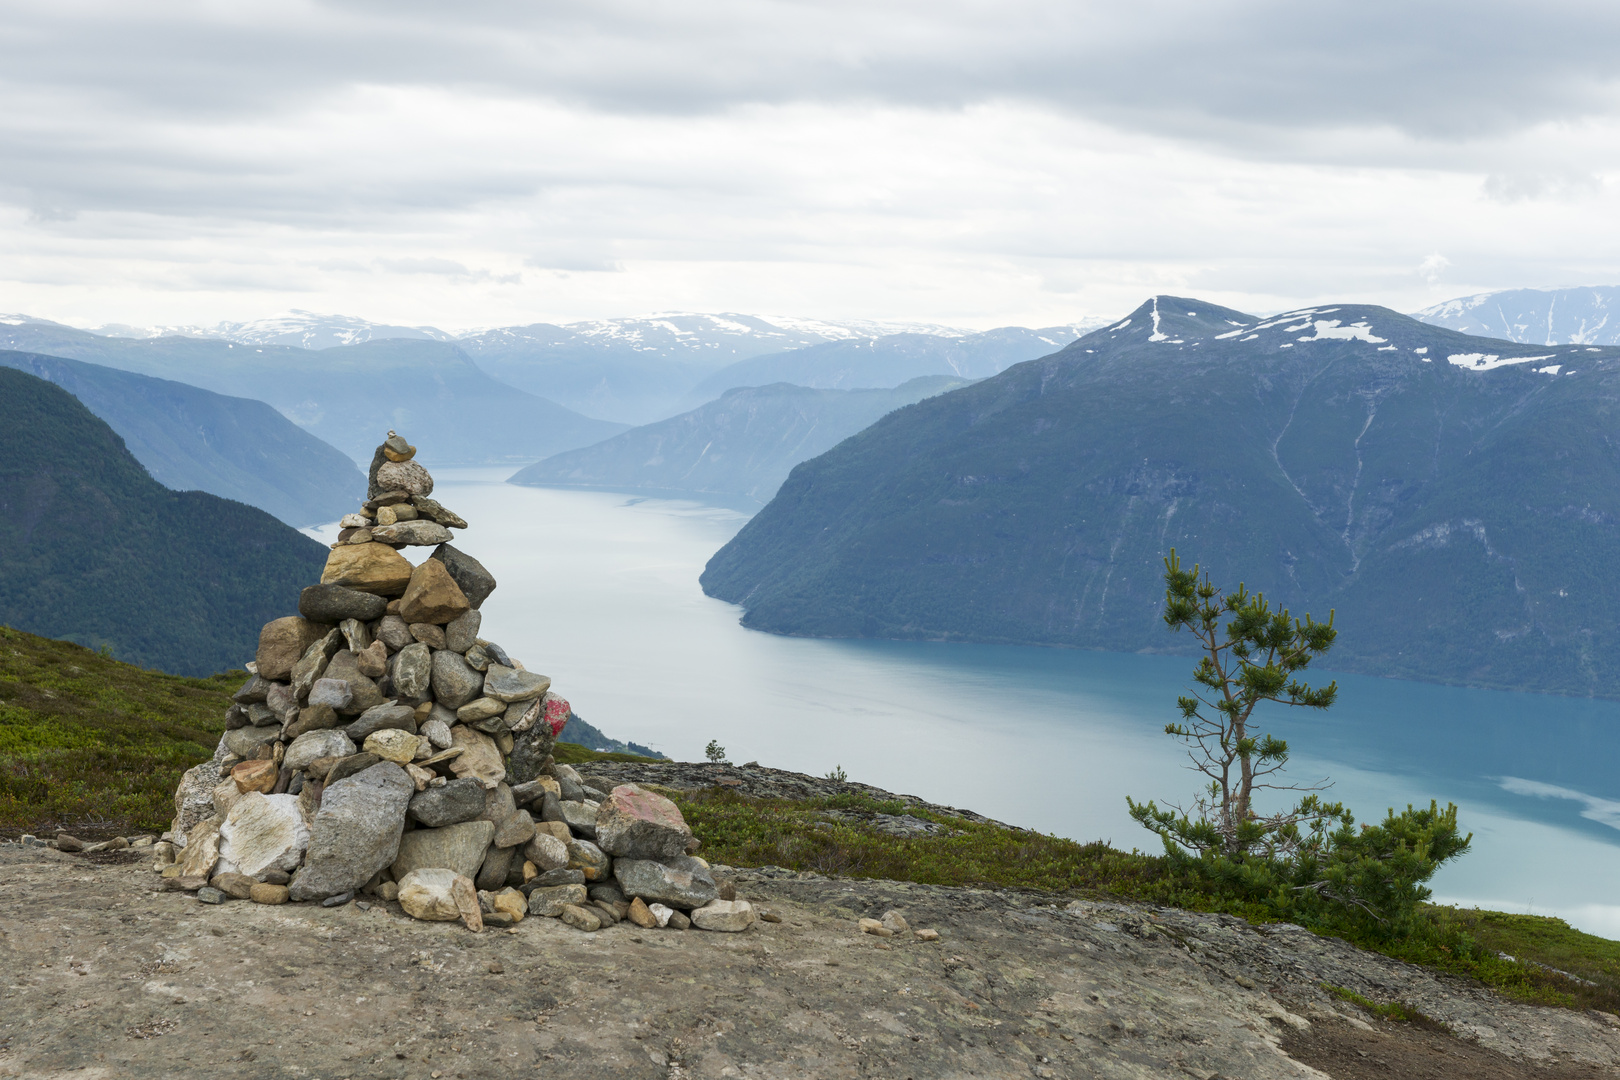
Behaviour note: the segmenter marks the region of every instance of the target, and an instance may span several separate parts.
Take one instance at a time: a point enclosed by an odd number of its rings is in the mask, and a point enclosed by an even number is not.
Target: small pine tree
[[[727,763],[727,756],[725,748],[720,745],[717,740],[711,739],[705,749],[705,753],[708,760],[712,763],[720,764]]]

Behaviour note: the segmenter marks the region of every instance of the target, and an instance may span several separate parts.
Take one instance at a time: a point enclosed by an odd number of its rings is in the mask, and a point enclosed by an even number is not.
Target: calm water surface
[[[780,638],[740,628],[740,608],[703,596],[696,579],[707,560],[747,519],[742,513],[693,503],[506,485],[507,470],[439,469],[436,496],[473,524],[456,543],[485,563],[501,584],[486,604],[483,634],[551,678],[578,713],[612,737],[648,744],[677,759],[701,761],[707,741],[717,738],[732,759],[821,775],[842,764],[851,778],[1064,836],[1157,850],[1157,841],[1127,817],[1125,795],[1180,801],[1194,786],[1179,744],[1162,733],[1192,668],[1188,659],[1017,647]],[[1290,774],[1297,782],[1332,777],[1331,797],[1348,802],[1363,820],[1381,818],[1386,807],[1435,799],[1458,802],[1475,848],[1433,882],[1438,900],[1561,916],[1592,932],[1620,938],[1620,703],[1465,689],[1341,675],[1339,703],[1326,715],[1276,707],[1267,723],[1292,746]]]

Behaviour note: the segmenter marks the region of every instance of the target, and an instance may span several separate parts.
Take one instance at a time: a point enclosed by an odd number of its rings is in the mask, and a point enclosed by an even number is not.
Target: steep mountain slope
[[[173,490],[198,490],[258,507],[296,527],[337,520],[365,490],[365,477],[346,455],[301,429],[264,402],[217,394],[181,383],[62,358],[0,350],[0,365],[27,372],[67,389],[118,434],[135,457],[159,483]]]
[[[745,358],[834,341],[869,338],[895,332],[895,328],[863,323],[833,324],[810,320],[725,313],[720,315],[678,313],[646,318],[585,321],[562,325],[542,324],[503,328],[466,336],[457,342],[478,364],[495,377],[588,414],[644,424],[684,410],[719,396],[719,389],[689,401],[691,387],[716,370]],[[762,379],[759,383],[783,381],[781,377]],[[942,328],[927,328],[937,333],[952,333]]]
[[[711,560],[702,578],[706,593],[746,606],[745,625],[778,633],[1018,642],[1123,650],[1184,649],[1159,623],[1161,558],[1171,546],[1230,586],[1242,581],[1298,614],[1337,608],[1341,636],[1333,666],[1385,675],[1576,693],[1620,694],[1620,584],[1608,570],[1620,555],[1620,349],[1536,348],[1465,336],[1377,308],[1342,305],[1262,320],[1195,300],[1159,296],[1119,323],[1087,335],[1062,352],[891,415],[793,472],[774,500]]]
[[[1492,292],[1454,299],[1419,311],[1413,316],[1424,322],[1466,333],[1530,344],[1573,344],[1597,346],[1620,346],[1620,287],[1580,287],[1564,289],[1521,289]]]
[[[698,384],[686,397],[693,403],[709,400],[730,388],[782,382],[814,388],[840,389],[894,387],[914,377],[944,375],[973,379],[994,375],[1015,363],[1058,351],[1082,334],[1081,326],[1064,326],[1032,330],[1015,326],[959,336],[909,333],[815,345],[786,352],[763,355],[733,363]]]
[[[453,344],[427,340],[387,339],[315,351],[284,346],[244,346],[225,341],[172,337],[144,340],[110,338],[51,324],[0,325],[0,347],[67,357],[200,386],[216,392],[265,400],[295,423],[359,461],[369,461],[380,428],[432,430],[439,462],[531,462],[565,449],[592,444],[625,429],[626,425],[596,420],[492,379]]]
[[[18,370],[0,367],[0,394],[8,421],[0,427],[0,622],[29,632],[111,650],[118,659],[179,674],[204,675],[240,664],[253,655],[261,624],[295,609],[300,588],[320,575],[326,549],[260,510],[200,492],[171,492],[150,477],[111,428],[65,390]]]
[[[533,486],[585,487],[736,498],[761,506],[770,500],[795,464],[821,453],[895,409],[966,384],[965,380],[935,376],[912,380],[893,390],[819,390],[785,384],[739,389],[683,415],[627,431],[595,446],[564,452],[517,472],[508,482]]]

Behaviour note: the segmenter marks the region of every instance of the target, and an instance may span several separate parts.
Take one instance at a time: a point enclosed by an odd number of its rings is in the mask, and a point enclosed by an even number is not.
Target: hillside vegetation
[[[1458,334],[1376,307],[1337,306],[1265,320],[1187,298],[1160,297],[1058,353],[896,412],[792,472],[775,499],[712,558],[701,579],[706,593],[746,607],[745,626],[783,634],[1046,644],[1124,651],[1173,649],[1159,622],[1161,560],[1170,547],[1300,615],[1337,609],[1340,625],[1356,627],[1335,651],[1334,667],[1371,674],[1525,690],[1620,696],[1620,581],[1606,570],[1620,558],[1620,445],[1610,436],[1620,416],[1620,349],[1528,346]]]
[[[73,640],[145,667],[198,676],[237,666],[253,655],[261,625],[296,608],[299,588],[319,578],[326,555],[324,547],[260,510],[204,493],[169,491],[150,477],[108,426],[65,390],[20,371],[0,366],[0,400],[6,405],[6,423],[0,426],[0,623],[53,637]]]

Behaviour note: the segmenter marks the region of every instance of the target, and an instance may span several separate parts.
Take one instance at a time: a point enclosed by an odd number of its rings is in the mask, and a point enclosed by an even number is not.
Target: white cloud
[[[0,7],[8,63],[0,71],[0,308],[83,322],[212,322],[296,306],[353,312],[384,321],[470,326],[681,308],[790,311],[827,317],[909,318],[963,325],[1046,324],[1122,312],[1153,291],[1193,292],[1241,309],[1276,310],[1327,299],[1370,300],[1408,309],[1483,287],[1620,278],[1620,250],[1589,224],[1616,209],[1604,178],[1620,170],[1611,6],[1563,2],[1526,12],[1504,1],[1392,11],[1338,2],[1301,8],[1270,0],[1209,4],[1162,0],[1128,6],[1055,0],[654,4],[646,0],[553,3],[212,2],[76,0]]]

